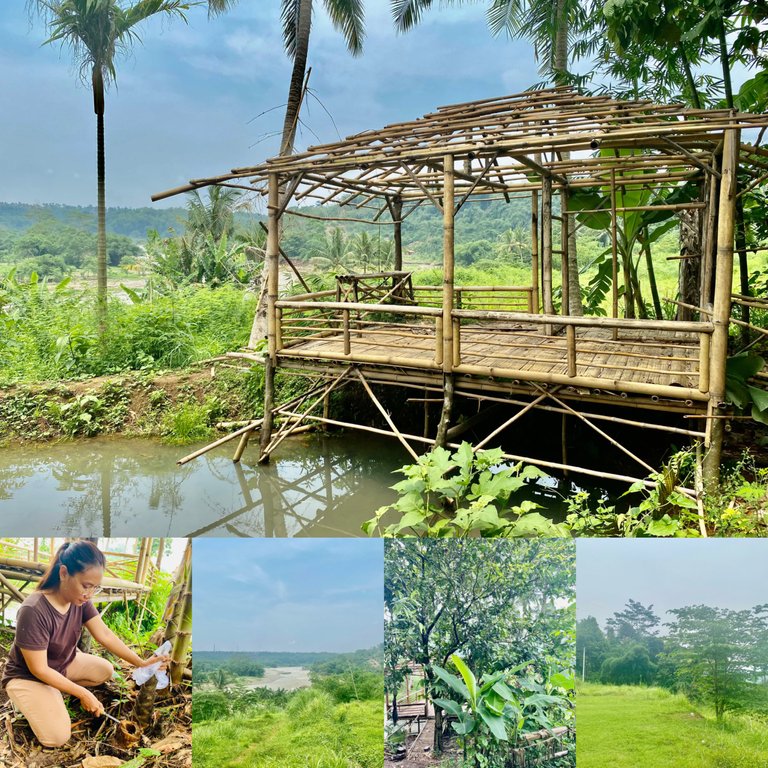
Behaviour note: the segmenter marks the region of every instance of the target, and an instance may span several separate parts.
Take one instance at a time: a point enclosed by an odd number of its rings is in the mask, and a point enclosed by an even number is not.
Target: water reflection
[[[189,450],[136,439],[99,439],[61,444],[0,450],[0,529],[4,535],[74,535],[123,536],[140,530],[147,536],[217,535],[278,537],[295,536],[361,536],[360,525],[379,506],[395,498],[389,487],[395,480],[391,472],[408,460],[402,449],[393,441],[374,441],[354,434],[341,437],[305,436],[284,442],[266,467],[256,464],[256,451],[246,452],[240,465],[231,463],[231,446],[224,446],[180,468],[174,461]]]

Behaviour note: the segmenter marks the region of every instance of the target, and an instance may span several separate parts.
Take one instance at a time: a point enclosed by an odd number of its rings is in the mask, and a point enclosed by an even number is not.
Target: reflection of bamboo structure
[[[397,124],[208,179],[158,195],[157,199],[213,184],[239,187],[251,182],[268,196],[268,353],[266,357],[265,415],[260,434],[260,460],[265,461],[286,431],[304,423],[337,424],[393,436],[407,444],[445,444],[451,431],[453,397],[510,396],[565,410],[565,399],[575,412],[595,404],[644,410],[647,422],[658,412],[693,415],[702,423],[695,435],[709,448],[708,475],[717,474],[724,425],[711,417],[723,400],[731,296],[735,199],[732,182],[740,162],[756,179],[768,166],[764,151],[740,144],[740,130],[768,124],[767,116],[586,96],[561,87],[444,107],[415,121]],[[412,302],[379,301],[379,296],[322,291],[282,299],[277,295],[281,221],[284,215],[321,218],[288,204],[311,200],[376,212],[359,223],[377,227],[388,210],[398,239],[403,221],[423,203],[435,205],[443,220],[443,278],[439,300],[414,288]],[[713,291],[712,321],[633,320],[629,300],[626,319],[619,317],[618,223],[640,212],[694,213],[702,228],[702,281]],[[454,285],[455,216],[472,197],[480,201],[520,198],[531,200],[532,254],[531,285],[505,288],[510,306],[489,309],[459,302],[473,290]],[[385,417],[386,428],[376,429],[310,412],[315,408],[274,403],[274,375],[277,368],[317,373],[338,387],[355,377],[368,384],[437,387],[442,393],[442,411],[435,439],[404,434]],[[567,236],[575,230],[576,216],[598,212],[606,218],[612,251],[613,290],[610,317],[568,316]],[[641,297],[638,275],[627,269],[630,254],[622,253],[626,296]],[[607,472],[516,456],[535,464],[608,477]],[[645,188],[657,195],[656,205],[633,203],[631,195]],[[689,181],[700,191],[697,199],[669,198]],[[602,198],[600,204],[572,203],[585,188]],[[555,313],[557,271],[562,284],[562,315]],[[562,244],[553,241],[553,221],[560,224]],[[404,272],[387,275],[392,286]],[[654,425],[663,431],[668,418]],[[546,390],[558,389],[556,401]],[[242,428],[247,436],[257,425]]]

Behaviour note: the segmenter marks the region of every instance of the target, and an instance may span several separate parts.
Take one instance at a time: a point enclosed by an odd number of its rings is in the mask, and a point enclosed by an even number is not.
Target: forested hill
[[[316,665],[329,668],[339,666],[345,668],[351,665],[358,667],[382,666],[383,647],[381,645],[374,648],[355,651],[350,653],[312,652],[299,653],[293,652],[248,652],[226,651],[194,651],[193,656],[195,664],[201,663],[208,665],[219,666],[227,664],[233,658],[246,658],[266,667],[293,666],[308,667]]]
[[[508,205],[503,201],[471,203],[463,207],[456,223],[457,229],[462,231],[465,240],[493,240],[509,229],[530,227],[530,202],[525,199],[512,199]],[[96,209],[92,206],[74,206],[59,204],[33,205],[29,204],[0,202],[0,228],[20,233],[36,225],[56,222],[88,232],[96,232]],[[170,228],[183,233],[187,210],[183,207],[163,208],[144,207],[140,208],[107,208],[107,232],[143,241],[149,229],[165,235]],[[403,225],[403,234],[406,245],[434,241],[433,245],[438,245],[441,240],[441,214],[431,205],[423,204]],[[371,219],[376,215],[372,210],[328,205],[312,209],[312,214],[333,217]],[[287,221],[289,228],[300,238],[323,228],[323,222],[296,219],[289,215]],[[235,211],[235,223],[246,227],[256,219],[264,219],[242,211]],[[364,229],[371,233],[371,227],[340,222],[342,229],[353,231]],[[384,226],[383,236],[392,237],[388,227]],[[379,226],[372,228],[378,232]]]
[[[20,203],[0,203],[0,229],[4,228],[19,232],[24,231],[39,223],[55,221],[85,231],[96,232],[96,206],[74,206],[58,204],[33,205]],[[107,208],[107,228],[109,232],[127,236],[133,239],[144,240],[150,228],[164,234],[170,228],[183,229],[181,222],[185,219],[186,212],[184,208]]]

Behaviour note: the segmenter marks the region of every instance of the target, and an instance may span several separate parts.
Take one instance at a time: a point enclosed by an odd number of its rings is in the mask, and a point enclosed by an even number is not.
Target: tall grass
[[[204,768],[349,768],[381,768],[383,761],[382,701],[378,699],[338,703],[326,692],[311,688],[295,692],[286,707],[279,708],[267,703],[259,704],[228,718],[193,724],[193,752],[195,765]]]
[[[9,275],[0,279],[0,384],[74,378],[140,370],[176,368],[234,349],[246,343],[255,307],[255,296],[228,284],[216,290],[195,286],[145,298],[134,294],[132,300],[110,297],[108,331],[102,342],[98,339],[94,292],[90,289],[73,290],[65,282],[55,287],[42,281],[20,281]]]
[[[685,697],[660,688],[629,686],[609,686],[585,683],[577,689],[577,765],[581,768],[695,768],[766,768],[768,764],[768,721],[755,716],[730,716],[722,727],[716,723],[714,713],[695,707]]]

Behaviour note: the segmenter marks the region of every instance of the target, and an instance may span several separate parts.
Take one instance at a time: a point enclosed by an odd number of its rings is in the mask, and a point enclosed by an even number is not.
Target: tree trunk
[[[702,217],[700,209],[681,211],[679,215],[680,225],[680,255],[685,258],[680,259],[678,286],[678,295],[681,302],[695,306],[700,306],[700,274],[702,259]],[[678,307],[677,314],[677,320],[686,321],[693,319],[693,311],[684,307]]]
[[[303,95],[311,27],[312,7],[312,0],[300,0],[297,22],[296,44],[281,141],[280,156],[291,155],[294,150],[294,142],[299,120],[299,116]],[[265,259],[262,275],[262,284],[249,340],[249,348],[255,347],[256,343],[266,337],[268,331],[267,310],[264,287],[267,279],[267,259]],[[282,204],[285,189],[281,189],[279,197]]]
[[[97,117],[97,315],[100,338],[104,336],[107,328],[107,261],[106,228],[105,173],[104,109],[104,86],[102,74],[100,67],[94,67],[92,71],[92,83],[94,102],[94,110]]]
[[[292,74],[289,89],[280,150],[280,156],[293,154],[294,149],[294,140],[298,124],[306,67],[311,26],[312,6],[312,0],[300,0],[297,23],[296,42]]]
[[[745,296],[750,295],[748,260],[747,255],[747,245],[743,198],[738,196],[736,200],[735,223],[735,245],[738,255],[740,282],[740,293]],[[741,343],[745,347],[750,341],[750,330],[746,325],[741,327],[740,332]],[[750,324],[750,307],[746,305],[740,305],[741,321]]]

